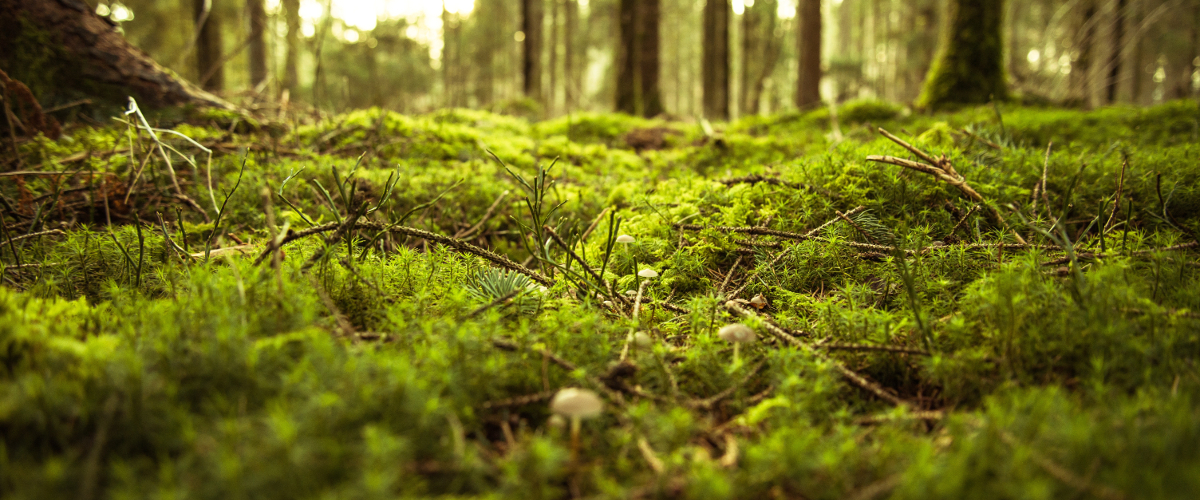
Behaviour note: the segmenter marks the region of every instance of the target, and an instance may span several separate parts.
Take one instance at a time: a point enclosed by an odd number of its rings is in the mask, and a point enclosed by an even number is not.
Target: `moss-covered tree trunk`
[[[948,4],[938,53],[926,79],[918,104],[922,107],[935,109],[949,105],[985,103],[993,99],[1003,99],[1007,96],[1006,81],[1003,63],[1003,0],[950,0]]]
[[[88,4],[80,0],[0,0],[0,67],[13,78],[25,82],[43,104],[50,105],[87,97],[97,106],[123,106],[129,96],[136,98],[143,108],[152,108],[185,105],[234,109],[232,105],[180,78],[156,63],[147,54],[128,43],[112,24],[96,15]]]

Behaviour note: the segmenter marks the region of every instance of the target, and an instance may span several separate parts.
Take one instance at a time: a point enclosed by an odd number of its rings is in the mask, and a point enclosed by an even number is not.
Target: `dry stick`
[[[979,205],[973,205],[963,216],[955,225],[949,233],[950,236],[953,236],[957,231],[969,218],[974,212],[978,209]]]
[[[579,256],[573,250],[561,237],[553,228],[548,225],[544,225],[543,228],[559,246],[563,248],[569,256],[580,264],[586,272],[602,286],[606,288],[610,297],[616,297],[622,302],[628,302],[623,295],[615,294],[611,287],[611,283],[606,281]]]
[[[1107,233],[1114,223],[1119,210],[1122,193],[1128,165],[1128,157],[1123,159],[1121,172],[1112,211],[1108,220],[1105,224],[1101,231],[1101,234]]]
[[[891,164],[929,174],[953,186],[969,198],[988,207],[989,211],[999,224],[1011,231],[1016,239],[1021,243],[1027,243],[1022,236],[1010,228],[998,210],[988,205],[982,196],[967,184],[965,180],[954,168],[951,162],[943,156],[938,160],[933,157],[881,128],[877,128],[879,132],[890,140],[903,147],[929,163],[927,164],[890,156],[871,155],[867,157],[868,161]]]
[[[732,276],[743,259],[743,255],[739,255],[723,280],[718,290],[718,294],[723,293],[727,286]]]
[[[453,237],[457,239],[468,239],[486,223],[491,218],[498,207],[511,191],[505,190],[489,207],[485,212],[481,219],[474,225],[468,229],[455,234]]]
[[[20,241],[24,239],[37,237],[51,235],[59,235],[66,234],[63,230],[53,229],[51,230],[42,231],[40,232],[27,234],[10,238],[10,242]]]
[[[358,222],[350,229],[364,229],[380,231],[384,230],[412,237],[440,243],[460,252],[474,254],[504,268],[522,273],[546,286],[553,286],[554,282],[542,275],[505,257],[463,241],[416,228],[404,226],[396,226],[375,222]],[[292,233],[282,239],[276,249],[296,240],[310,236],[336,230],[342,224],[334,222]],[[254,261],[255,266],[260,264],[270,253],[269,247]]]
[[[20,153],[15,134],[15,128],[13,124],[12,112],[9,105],[10,99],[7,89],[7,85],[3,85],[3,95],[4,109],[2,110],[5,115],[5,120],[9,134],[9,138],[17,169],[23,168],[23,162],[21,158]]]
[[[559,357],[547,349],[529,348],[529,350],[540,355],[569,372],[574,372],[578,369],[576,365]],[[619,406],[624,406],[624,399],[618,392],[614,391],[593,375],[587,375],[586,378],[589,382],[607,395]],[[492,344],[499,349],[510,351],[515,351],[522,350],[520,346],[507,340],[499,339],[493,339]]]
[[[1042,175],[1035,187],[1033,195],[1033,201],[1031,207],[1031,213],[1036,217],[1039,193],[1043,196],[1045,196],[1046,183],[1048,171],[1048,165],[1053,145],[1052,141],[1048,143],[1044,162]],[[1048,201],[1046,206],[1049,206]]]
[[[482,403],[481,407],[485,409],[490,409],[517,406],[522,406],[539,402],[551,399],[555,395],[557,391],[544,391],[536,393],[508,398],[499,400],[489,401]]]
[[[829,226],[840,220],[840,217],[835,217],[802,235],[804,238],[812,238]],[[729,296],[733,297],[738,296],[752,281],[758,274],[757,266],[750,274],[742,285]],[[774,257],[766,267],[771,269],[790,252],[791,247],[785,249]],[[865,207],[860,205],[841,215],[850,216],[856,214],[865,209]]]
[[[641,306],[642,299],[648,280],[641,280],[633,307],[632,316],[633,323],[628,333],[619,358],[622,362],[626,360],[631,346],[635,338],[635,334],[639,323],[639,310]]]
[[[821,343],[815,347],[822,349],[830,350],[869,351],[877,351],[928,356],[933,355],[928,351],[900,346],[865,344],[839,343]]]
[[[644,437],[638,437],[637,441],[637,445],[643,457],[651,469],[657,474],[661,474],[665,471],[665,466],[661,460],[657,456],[653,449]]]
[[[762,324],[776,338],[814,356],[824,359],[830,363],[846,378],[852,383],[886,401],[896,406],[912,407],[910,403],[888,392],[882,387],[875,383],[868,380],[838,361],[827,356],[810,345],[785,332],[771,322],[763,319]],[[724,304],[727,310],[739,316],[747,318],[754,318],[758,316],[741,307],[733,301],[729,301]]]
[[[755,227],[704,226],[689,224],[677,224],[673,227],[691,231],[714,230],[724,232],[735,232],[744,234],[774,236],[780,238],[801,241],[811,240],[830,244],[830,239],[803,234]],[[893,247],[848,241],[838,243],[848,246],[861,249],[884,252],[891,252],[895,250]],[[912,254],[911,250],[905,252]]]
[[[835,211],[836,215],[849,224],[867,239],[869,243],[874,244],[878,244],[872,236],[855,222],[846,215],[839,211]]]
[[[613,208],[611,207],[607,207],[601,211],[599,215],[596,216],[585,231],[582,234],[580,241],[585,241],[598,225],[606,214]]]

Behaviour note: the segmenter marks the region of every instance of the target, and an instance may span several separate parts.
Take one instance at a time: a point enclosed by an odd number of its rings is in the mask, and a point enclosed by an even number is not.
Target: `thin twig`
[[[814,347],[785,332],[780,328],[769,321],[762,321],[762,325],[774,336],[778,339],[811,354],[822,358],[831,364],[847,379],[852,383],[886,401],[897,406],[910,406],[910,403],[892,394],[881,386],[869,380],[847,367],[842,363],[825,355]],[[743,308],[733,301],[729,301],[724,304],[727,310],[739,316],[747,318],[754,318],[758,316]]]
[[[474,225],[468,229],[455,234],[453,237],[457,239],[468,239],[486,223],[494,214],[496,210],[511,191],[505,190],[489,207],[479,221]]]

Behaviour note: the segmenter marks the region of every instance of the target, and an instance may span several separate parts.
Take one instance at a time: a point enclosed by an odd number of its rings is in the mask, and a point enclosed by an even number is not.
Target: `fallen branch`
[[[896,406],[912,406],[910,403],[892,394],[881,386],[867,379],[838,361],[829,357],[811,345],[787,333],[770,321],[762,321],[763,326],[776,338],[801,350],[818,357],[824,359],[834,366],[836,370],[853,384]],[[755,314],[743,308],[733,301],[727,301],[724,306],[728,311],[745,318],[757,318]]]
[[[365,222],[361,221],[354,224],[350,229],[358,230],[363,229],[392,232],[439,243],[460,252],[473,254],[483,258],[506,269],[512,270],[526,275],[545,286],[553,286],[554,282],[542,275],[505,257],[461,240],[419,229],[405,226],[396,226],[375,222]],[[289,234],[278,244],[264,250],[254,262],[256,266],[269,256],[271,252],[289,243],[309,236],[337,230],[341,223],[333,222]]]
[[[1023,244],[1027,242],[1019,234],[1012,230],[997,209],[986,203],[985,199],[967,183],[964,177],[956,171],[951,162],[943,155],[938,158],[926,153],[881,128],[877,128],[880,134],[916,155],[927,163],[919,162],[890,156],[870,155],[865,159],[869,161],[890,164],[932,175],[957,189],[968,198],[987,207],[990,214],[1000,226],[1010,230],[1018,241]]]

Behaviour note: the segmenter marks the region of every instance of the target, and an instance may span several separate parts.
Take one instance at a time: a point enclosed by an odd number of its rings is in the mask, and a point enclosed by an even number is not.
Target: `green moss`
[[[721,141],[700,141],[694,125],[593,114],[538,123],[491,113],[453,109],[414,117],[368,109],[300,128],[280,140],[287,154],[250,148],[241,187],[232,196],[220,224],[255,249],[182,261],[157,224],[89,225],[0,245],[0,493],[5,499],[79,496],[81,483],[95,484],[95,497],[141,497],[150,492],[205,498],[396,497],[523,498],[667,496],[678,493],[698,498],[850,498],[874,487],[895,498],[1072,497],[1081,492],[1061,471],[1131,497],[1186,498],[1200,486],[1198,332],[1200,280],[1192,249],[1160,250],[1189,240],[1196,228],[1197,143],[1190,138],[1195,103],[1172,103],[1144,110],[1113,108],[1093,112],[1005,106],[972,108],[929,116],[882,114],[844,125],[844,141],[831,142],[828,110],[743,120],[720,130]],[[351,198],[379,208],[366,219],[456,235],[554,276],[545,290],[513,279],[482,258],[418,239],[363,229],[331,242],[316,235],[288,244],[277,267],[252,261],[285,222],[293,232],[345,218]],[[952,164],[1032,244],[1069,238],[1079,261],[1073,271],[1059,251],[969,246],[1016,239],[993,225],[952,187],[927,175],[865,161],[868,155],[912,156],[865,125],[870,120]],[[604,305],[606,289],[581,286],[579,262],[533,238],[530,193],[505,167],[527,180],[557,157],[541,209],[559,208],[546,220],[619,294],[638,290],[637,269],[654,268],[637,321]],[[819,356],[769,338],[761,318],[737,319],[720,308],[737,288],[739,300],[763,295],[771,320],[810,341],[929,349],[929,355],[868,350],[830,350]],[[82,173],[68,180],[31,176],[0,184],[0,193],[20,205],[67,187],[52,213],[86,220],[92,187]],[[584,422],[574,460],[568,432],[552,425],[543,392],[569,386],[597,389],[609,403],[603,415]],[[48,171],[65,156],[127,144],[130,138],[116,126],[23,146]],[[171,238],[200,254],[216,225],[185,209],[180,228],[171,206],[131,197],[144,222],[160,210]],[[610,397],[596,379],[610,373],[632,329],[651,337],[628,356],[638,369],[623,381],[647,396]],[[683,140],[639,153],[620,144],[624,133],[659,126],[681,131]],[[846,381],[835,361],[914,403],[899,409]],[[232,191],[243,157],[218,153],[212,165],[216,198]],[[734,352],[715,330],[736,320],[756,328],[762,341]],[[177,163],[186,194],[210,207],[204,170]],[[129,158],[96,154],[85,168],[127,180]],[[756,225],[802,235],[833,221],[803,241],[717,228]],[[151,163],[140,190],[171,192],[161,166]],[[209,141],[218,129],[181,125],[181,133]],[[605,257],[609,231],[635,237]],[[189,155],[199,151],[179,137],[163,135],[165,143]],[[259,145],[262,136],[233,133],[221,141]],[[907,256],[864,248],[882,242],[915,252]],[[1033,211],[1031,194],[1045,171],[1046,195]],[[914,410],[944,410],[941,420],[915,420]],[[1127,156],[1119,210],[1112,206]],[[780,182],[738,182],[755,173]],[[514,286],[527,292],[497,304]],[[861,113],[893,109],[870,102]],[[5,228],[29,229],[5,215]],[[685,312],[647,305],[667,301]]]

